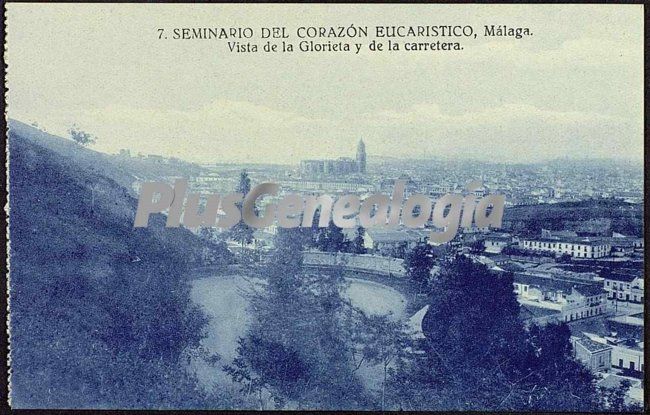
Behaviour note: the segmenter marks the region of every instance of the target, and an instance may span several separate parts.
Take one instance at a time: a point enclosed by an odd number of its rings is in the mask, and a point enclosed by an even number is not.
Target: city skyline
[[[464,156],[426,154],[406,156],[386,155],[367,152],[368,164],[387,161],[445,161],[474,162],[498,165],[529,165],[546,164],[566,160],[574,162],[610,162],[637,165],[643,169],[644,158],[622,156],[606,156],[594,157],[587,155],[567,156],[569,155],[545,158],[532,161],[514,161],[504,160],[498,161],[472,156]],[[110,150],[99,149],[94,145],[90,145],[88,149],[111,155],[118,155],[124,151],[128,151],[129,156],[134,157],[161,156],[167,158],[173,158],[200,165],[267,165],[299,167],[301,161],[309,160],[350,158],[340,154],[333,154],[329,157],[324,157],[309,159],[298,156],[295,161],[268,161],[215,159],[209,160],[199,160],[180,157],[173,154],[151,153],[145,153],[135,148],[119,148],[114,151]],[[45,133],[72,141],[68,132],[57,133],[48,130],[38,123],[30,123],[24,120],[9,118],[11,120],[35,127]],[[350,145],[359,142],[352,138]]]

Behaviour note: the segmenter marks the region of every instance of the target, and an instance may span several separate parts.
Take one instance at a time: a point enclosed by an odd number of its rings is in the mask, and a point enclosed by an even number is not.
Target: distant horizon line
[[[473,157],[453,156],[449,155],[431,156],[407,156],[401,157],[397,156],[383,155],[367,153],[368,164],[375,164],[372,159],[379,159],[395,161],[459,161],[476,162],[494,165],[527,165],[546,164],[558,161],[607,161],[621,163],[631,163],[635,164],[640,163],[643,168],[644,161],[643,153],[639,158],[635,158],[627,156],[609,157],[582,157],[568,156],[551,158],[547,158],[535,161],[494,161],[487,159]],[[212,165],[263,165],[286,166],[294,166],[299,165],[300,161],[307,160],[321,160],[317,158],[310,157],[302,158],[294,163],[288,163],[256,161],[230,161],[206,162],[194,161],[176,156],[151,153],[144,154],[140,151],[134,150],[130,148],[122,148],[112,153],[99,150],[88,146],[83,146],[87,149],[100,153],[111,155],[119,155],[119,151],[124,150],[136,153],[130,156],[136,158],[139,153],[145,156],[159,156],[165,158],[175,158],[179,160],[201,166]],[[44,130],[39,126],[35,126],[28,122],[23,121],[7,116],[7,132],[9,132],[9,122],[17,122],[40,132],[72,142],[75,142],[71,138],[60,135]],[[321,159],[328,159],[328,157],[324,157]]]

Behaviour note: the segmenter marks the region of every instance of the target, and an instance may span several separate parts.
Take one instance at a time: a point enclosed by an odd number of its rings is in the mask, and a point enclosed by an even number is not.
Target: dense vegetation
[[[358,329],[360,313],[341,297],[340,292],[344,281],[341,274],[336,272],[330,275],[311,275],[302,271],[302,247],[310,239],[309,230],[280,228],[275,241],[277,248],[263,272],[268,283],[252,296],[254,321],[247,335],[241,339],[237,357],[233,365],[225,367],[234,380],[241,383],[243,392],[269,395],[279,409],[286,405],[299,408],[326,409],[360,409],[369,407],[370,401],[354,372],[353,361],[357,356],[353,339]],[[261,400],[260,409],[268,409]]]
[[[625,404],[624,397],[629,384],[610,391],[598,388],[593,374],[572,356],[569,327],[565,324],[525,327],[519,316],[519,306],[512,288],[512,275],[495,275],[485,267],[463,256],[441,259],[441,272],[433,277],[428,274],[434,257],[421,246],[416,248],[420,255],[408,254],[409,274],[415,284],[429,292],[429,307],[422,324],[425,339],[412,338],[403,326],[384,317],[367,316],[342,299],[339,294],[342,281],[340,273],[315,276],[305,272],[301,266],[300,248],[311,239],[304,230],[282,230],[278,233],[276,249],[263,273],[268,283],[254,296],[254,323],[240,343],[237,360],[226,369],[235,381],[242,384],[241,392],[258,396],[260,409],[266,409],[264,396],[272,398],[278,408],[426,410],[610,411],[637,410],[641,408]],[[383,367],[384,377],[378,390],[365,390],[355,373],[360,361],[372,362]]]
[[[426,339],[416,348],[420,353],[404,354],[391,382],[391,399],[398,408],[409,410],[478,410],[591,411],[604,408],[605,403],[600,400],[592,374],[571,356],[570,331],[566,325],[552,325],[526,329],[519,318],[519,306],[512,290],[512,277],[508,275],[494,275],[483,265],[474,263],[464,256],[446,262],[436,281],[436,289],[431,291],[429,307],[422,324]]]
[[[11,397],[14,407],[101,407],[105,408],[140,407],[203,407],[209,397],[196,391],[196,382],[185,373],[182,359],[199,345],[206,319],[189,301],[189,285],[185,275],[188,266],[199,259],[206,248],[214,250],[218,258],[226,259],[227,253],[203,242],[185,229],[164,229],[163,216],[152,217],[150,229],[133,228],[136,200],[129,195],[127,190],[111,179],[80,166],[75,157],[65,157],[13,132],[10,137],[10,215]],[[111,170],[110,166],[96,166],[96,170]]]

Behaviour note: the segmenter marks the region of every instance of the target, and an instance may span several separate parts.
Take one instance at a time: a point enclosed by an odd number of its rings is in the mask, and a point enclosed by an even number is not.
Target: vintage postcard
[[[8,258],[7,293],[9,407],[13,409],[92,409],[593,412],[641,412],[644,407],[644,10],[642,5],[516,4],[293,4],[7,3],[5,9]]]

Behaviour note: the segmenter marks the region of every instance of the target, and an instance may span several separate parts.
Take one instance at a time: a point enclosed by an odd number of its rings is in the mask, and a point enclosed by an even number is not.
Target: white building
[[[603,287],[607,292],[607,297],[610,299],[615,299],[619,301],[630,302],[643,304],[644,298],[644,280],[642,276],[628,273],[619,273],[613,272],[604,276]]]
[[[605,343],[597,342],[583,335],[579,337],[573,335],[570,340],[572,344],[574,358],[582,363],[587,367],[594,372],[607,372],[611,369],[612,363],[612,346]]]
[[[382,254],[386,254],[395,249],[401,247],[408,251],[414,247],[419,243],[426,243],[430,230],[418,229],[400,228],[396,229],[376,228],[369,228],[365,230],[364,239],[364,245],[368,250],[372,250]]]
[[[594,334],[585,332],[584,335],[596,342],[609,345],[612,349],[611,354],[611,366],[620,369],[625,369],[638,372],[643,372],[644,366],[644,342],[629,342],[623,339],[619,339],[614,337],[604,337]]]
[[[574,258],[601,258],[609,255],[611,251],[611,246],[608,242],[597,239],[583,238],[521,238],[519,242],[519,247],[527,250],[541,252],[551,252],[558,256],[565,254],[571,255]]]
[[[514,290],[521,304],[547,308],[559,311],[558,319],[567,322],[604,314],[607,308],[606,293],[600,285],[595,283],[568,280],[555,278],[551,276],[543,276],[518,273],[514,273]]]
[[[513,238],[508,235],[492,235],[485,238],[484,241],[485,253],[493,253],[497,254],[501,252],[505,247],[509,245],[513,242]]]

